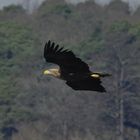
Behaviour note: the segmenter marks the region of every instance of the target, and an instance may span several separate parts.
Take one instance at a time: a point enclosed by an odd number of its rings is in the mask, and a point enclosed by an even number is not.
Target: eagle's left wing
[[[86,73],[90,72],[89,69],[88,65],[79,58],[76,57],[72,51],[65,49],[65,51],[63,47],[59,47],[59,45],[55,45],[55,43],[50,41],[49,41],[45,44],[44,51],[44,57],[48,63],[49,62],[54,63],[60,66],[61,73],[62,72],[69,73],[73,72],[71,73]]]

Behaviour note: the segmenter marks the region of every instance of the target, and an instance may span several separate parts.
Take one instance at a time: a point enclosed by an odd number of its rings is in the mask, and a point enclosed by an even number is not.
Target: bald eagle
[[[111,76],[110,75],[110,74],[99,73],[90,71],[88,65],[79,58],[75,56],[73,52],[67,49],[62,48],[64,47],[59,47],[59,45],[54,43],[54,42],[49,41],[45,44],[44,51],[44,57],[47,62],[54,63],[60,66],[57,68],[48,69],[43,72],[45,76],[46,75],[51,75],[57,78],[59,78],[65,80],[67,85],[71,87],[72,89],[77,90],[87,90],[101,92],[106,92],[105,88],[101,85],[101,77]]]

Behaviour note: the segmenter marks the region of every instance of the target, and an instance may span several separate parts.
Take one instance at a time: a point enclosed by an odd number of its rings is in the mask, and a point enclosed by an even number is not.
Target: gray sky
[[[5,6],[7,6],[11,4],[22,4],[24,8],[29,8],[31,12],[32,9],[34,9],[34,7],[38,6],[45,0],[0,0],[0,9],[1,9]],[[129,4],[129,7],[132,12],[136,12],[135,11],[139,6],[140,8],[140,0],[120,0]],[[94,1],[98,4],[103,6],[108,4],[112,1],[114,0],[91,0]],[[66,2],[74,4],[78,4],[78,3],[87,1],[89,0],[65,0]]]
[[[5,6],[12,5],[10,4],[19,5],[19,4],[22,5],[26,10],[28,7],[28,11],[29,9],[30,11],[34,9],[35,7],[40,5],[44,0],[0,0],[0,9],[1,9]]]
[[[94,1],[98,4],[103,5],[103,6],[108,4],[113,0],[91,0]],[[89,0],[65,0],[66,2],[76,4],[81,3]]]
[[[108,5],[112,0],[93,0],[98,4],[104,6],[104,5]]]
[[[16,4],[19,3],[17,2],[21,0],[1,0],[0,0],[0,8],[2,8],[4,6],[12,4]]]
[[[138,7],[140,7],[140,0],[120,0],[122,1],[129,4],[129,7],[131,12],[135,12]],[[112,1],[114,0],[91,0],[94,1],[98,4],[102,6],[107,5]],[[75,4],[82,2],[88,1],[86,0],[66,0],[67,2]]]
[[[88,0],[64,0],[68,3],[76,4],[87,1]]]
[[[140,7],[140,0],[121,0],[124,2],[129,3],[130,10],[133,12],[135,12],[136,9]]]

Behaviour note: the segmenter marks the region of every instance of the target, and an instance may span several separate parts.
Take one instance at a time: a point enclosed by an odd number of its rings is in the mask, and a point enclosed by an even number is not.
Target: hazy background
[[[41,5],[43,1],[46,1],[44,0],[0,0],[0,8],[4,8],[2,7],[7,6],[11,4],[17,4],[15,5],[21,4],[24,8],[30,10],[28,11],[32,11],[35,7],[35,9],[40,5]],[[88,1],[92,1],[98,3],[96,4],[103,5],[101,6],[107,5],[114,0],[64,0],[68,3],[76,4]],[[128,3],[129,7],[131,12],[135,12],[136,10],[140,5],[140,0],[120,0],[127,3]]]
[[[139,0],[114,0],[110,1],[100,0],[94,2],[93,0],[88,1],[80,0],[82,1],[48,0],[41,1],[33,0],[20,0],[16,1],[8,0],[0,0],[0,87],[0,140],[140,140],[140,60],[140,15]],[[51,77],[47,77],[42,75],[43,70],[53,65],[46,63],[43,57],[43,53],[44,45],[49,39],[72,51],[89,65],[91,70],[102,72],[111,73],[112,77],[102,79],[103,84],[107,91],[106,93],[101,93],[90,91],[75,91],[66,85],[64,81]]]

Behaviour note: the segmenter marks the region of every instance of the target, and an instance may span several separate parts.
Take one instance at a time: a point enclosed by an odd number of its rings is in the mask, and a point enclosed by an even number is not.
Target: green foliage
[[[72,49],[75,53],[76,52],[77,55],[81,55],[79,56],[86,59],[87,57],[88,56],[92,54],[93,53],[98,53],[104,50],[105,49],[104,44],[105,41],[103,37],[103,34],[100,27],[96,27],[94,31],[88,39],[86,40],[81,41],[79,44],[73,45],[68,46],[68,48]]]
[[[80,54],[84,57],[84,56],[87,57],[85,56],[94,52],[95,53],[97,53],[103,50],[104,48],[104,40],[97,41],[96,39],[91,40],[91,38],[89,41],[83,42],[80,44],[80,49],[85,51],[82,51]],[[86,47],[86,50],[85,50],[85,49]]]
[[[136,36],[137,37],[139,37],[140,35],[140,24],[135,24],[133,25],[126,21],[121,21],[113,23],[111,27],[110,26],[110,31],[113,32],[127,32]]]
[[[131,24],[129,22],[125,21],[118,21],[120,22],[115,22],[111,25],[110,30],[112,32],[123,32],[128,31],[131,26]]]
[[[2,21],[4,22],[0,22],[0,66],[1,64],[0,71],[0,105],[1,103],[0,110],[1,126],[21,120],[32,119],[30,111],[23,109],[19,106],[17,106],[15,102],[16,97],[20,94],[21,89],[18,82],[18,76],[22,73],[22,69],[23,65],[26,66],[25,64],[29,61],[32,61],[36,52],[33,50],[36,49],[37,42],[36,35],[34,35],[32,30],[29,26],[11,21],[9,22],[5,21],[7,22]]]
[[[138,37],[140,37],[140,23],[138,24],[132,25],[132,26],[129,31],[129,33],[130,33]]]
[[[69,17],[67,16],[71,15],[72,11],[71,7],[69,5],[65,4],[54,3],[56,4],[48,5],[43,5],[40,9],[40,13],[41,11],[40,15],[43,17],[44,17],[49,14],[60,15],[64,16],[65,17]]]
[[[54,7],[54,12],[58,14],[62,14],[67,15],[71,14],[72,11],[71,10],[69,6],[67,5],[56,5],[58,6]]]
[[[15,13],[24,13],[26,11],[21,7],[23,6],[17,5],[9,5],[11,6],[4,7],[3,11],[6,12],[13,14],[12,13],[14,14]]]
[[[35,44],[35,41],[33,40],[34,36],[32,36],[31,32],[32,32],[31,28],[14,22],[0,22],[0,43],[1,47],[0,49],[0,53],[6,53],[6,51],[11,50],[14,58],[17,57],[20,59],[22,59],[24,55],[28,56],[29,55],[31,56],[35,53],[32,51]]]

